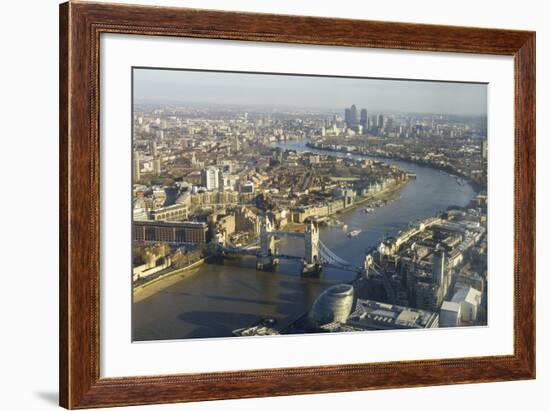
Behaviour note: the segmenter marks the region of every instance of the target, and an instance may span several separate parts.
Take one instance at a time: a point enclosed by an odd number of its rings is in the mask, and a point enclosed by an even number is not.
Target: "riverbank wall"
[[[140,292],[144,290],[151,285],[173,276],[179,274],[189,271],[202,265],[206,262],[208,258],[202,258],[187,266],[176,269],[162,274],[148,281],[133,287],[133,293],[136,297]]]

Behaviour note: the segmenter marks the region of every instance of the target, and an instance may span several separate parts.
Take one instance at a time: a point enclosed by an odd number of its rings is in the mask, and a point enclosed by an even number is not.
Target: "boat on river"
[[[256,323],[251,326],[247,327],[239,328],[232,331],[232,334],[239,337],[244,336],[258,336],[275,335],[279,335],[279,332],[271,327],[275,325],[276,321],[274,318],[265,318]]]

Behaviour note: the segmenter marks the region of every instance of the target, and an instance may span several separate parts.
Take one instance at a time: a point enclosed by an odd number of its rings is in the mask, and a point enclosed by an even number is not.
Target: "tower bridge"
[[[255,242],[243,247],[238,247],[229,245],[219,246],[219,251],[226,253],[257,256],[257,269],[267,271],[272,270],[278,263],[280,259],[291,259],[302,260],[303,264],[302,273],[317,273],[321,271],[323,267],[330,267],[358,273],[363,273],[363,269],[354,265],[339,257],[320,241],[319,236],[319,228],[317,223],[314,219],[307,220],[304,232],[296,232],[279,230],[275,230],[272,220],[267,214],[260,217],[260,234],[259,239]],[[276,240],[278,238],[292,238],[303,239],[304,245],[304,251],[303,256],[297,256],[281,254],[278,250]]]

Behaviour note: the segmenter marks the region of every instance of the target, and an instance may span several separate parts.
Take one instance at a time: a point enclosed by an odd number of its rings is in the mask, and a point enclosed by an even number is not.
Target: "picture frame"
[[[70,409],[285,395],[531,379],[535,376],[535,32],[309,17],[227,12],[178,8],[69,2],[60,5],[60,264],[60,356],[59,375],[60,405]],[[228,371],[152,376],[100,378],[100,161],[100,124],[99,93],[100,71],[100,37],[103,33],[300,44],[512,56],[514,60],[515,90],[514,113],[514,354],[509,355],[351,364]]]

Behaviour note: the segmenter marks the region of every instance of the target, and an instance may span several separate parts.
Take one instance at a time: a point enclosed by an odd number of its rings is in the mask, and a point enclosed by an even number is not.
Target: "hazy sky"
[[[194,103],[210,103],[243,105],[284,106],[311,108],[342,109],[354,103],[359,108],[375,111],[400,111],[457,114],[466,114],[487,115],[487,86],[482,84],[345,78],[260,74],[148,69],[134,69],[134,97],[136,102],[154,101],[158,102],[167,101]]]

